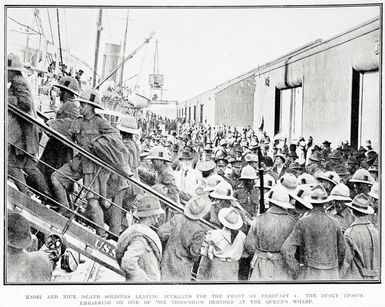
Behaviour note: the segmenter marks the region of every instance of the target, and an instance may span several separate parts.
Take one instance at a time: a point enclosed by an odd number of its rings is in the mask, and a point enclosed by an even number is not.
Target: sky
[[[139,46],[152,31],[156,32],[154,39],[131,59],[125,67],[125,79],[137,74],[139,76],[130,80],[132,86],[137,84],[142,88],[148,88],[148,75],[153,72],[153,60],[155,49],[155,40],[158,40],[159,73],[163,74],[165,81],[163,99],[176,100],[184,100],[197,95],[283,55],[316,39],[328,39],[380,14],[379,6],[352,7],[260,8],[240,8],[229,7],[218,9],[203,8],[183,9],[157,8],[128,9],[129,19],[126,52],[126,56]],[[62,46],[93,67],[96,35],[96,24],[98,16],[98,8],[60,8],[59,12]],[[127,12],[126,8],[118,9],[103,9],[102,31],[98,69],[101,73],[104,48],[105,43],[122,44],[124,35]],[[49,12],[54,40],[58,41],[57,34],[56,9],[39,8],[45,36],[51,39],[48,17]],[[7,12],[8,16],[37,30],[32,9],[9,8]],[[22,32],[23,28],[7,18],[8,42],[18,42],[20,46],[26,43],[25,35],[13,31],[18,30]],[[30,45],[38,44],[38,35],[30,38]],[[8,43],[9,48],[15,44]]]

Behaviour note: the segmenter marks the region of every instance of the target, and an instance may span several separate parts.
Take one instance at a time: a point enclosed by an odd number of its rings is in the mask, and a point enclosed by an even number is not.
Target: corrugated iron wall
[[[219,125],[224,124],[234,126],[242,126],[253,125],[254,101],[254,92],[255,88],[253,75],[239,81],[216,93],[215,98],[215,125]]]

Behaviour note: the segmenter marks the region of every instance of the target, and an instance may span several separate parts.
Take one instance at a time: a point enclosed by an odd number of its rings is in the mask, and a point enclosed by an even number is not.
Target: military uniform
[[[345,254],[345,242],[341,228],[338,222],[327,215],[324,211],[322,206],[317,206],[307,216],[300,219],[295,226],[293,230],[281,248],[281,252],[286,262],[294,274],[299,280],[314,280],[339,279],[339,269],[343,262]]]
[[[23,174],[22,169],[27,175],[29,180],[28,184],[34,187],[41,192],[47,195],[50,195],[49,189],[45,181],[43,176],[37,167],[37,162],[35,158],[39,151],[39,137],[40,129],[35,125],[21,118],[10,111],[8,113],[8,140],[9,144],[8,149],[8,171],[10,175],[17,179],[15,183],[19,190],[25,193],[29,192],[26,183],[26,179]],[[20,75],[15,75],[8,90],[8,104],[13,105],[31,116],[36,118],[36,113],[30,89],[25,78]]]
[[[255,219],[246,238],[245,246],[248,252],[254,255],[251,264],[251,270],[250,280],[257,281],[275,280],[279,281],[292,280],[293,277],[280,252],[281,247],[293,229],[297,221],[286,210],[276,206],[272,206],[266,213],[262,214]]]
[[[345,231],[345,237],[347,244],[347,249],[344,264],[341,270],[342,278],[347,279],[361,280],[362,279],[378,279],[380,272],[379,268],[380,258],[379,232],[368,219],[367,216],[356,219],[350,227]]]
[[[69,189],[70,184],[83,178],[83,185],[91,190],[86,195],[86,199],[99,199],[98,195],[101,192],[99,180],[97,179],[91,184],[99,166],[85,157],[79,154],[74,157],[73,160],[65,164],[57,171],[53,173],[51,177],[54,184],[55,192],[59,202],[69,207],[65,190]],[[103,134],[116,133],[118,132],[112,127],[108,121],[99,115],[94,114],[88,117],[80,116],[74,121],[70,129],[70,134],[74,142],[87,151],[91,151],[93,142],[96,138]],[[101,227],[96,230],[98,234],[104,235],[105,231],[102,229],[104,222],[103,211],[99,204],[99,206],[87,207],[92,220]],[[65,214],[62,207],[61,211]]]
[[[162,242],[168,241],[163,253],[161,265],[162,280],[173,281],[191,281],[191,272],[194,262],[198,260],[200,255],[200,251],[206,229],[206,227],[202,225],[196,220],[189,219],[184,214],[176,214],[166,223],[160,226],[158,230],[158,234]]]
[[[238,201],[239,203],[244,209],[251,217],[256,216],[258,215],[259,211],[259,193],[258,189],[254,187],[251,191],[246,190],[243,184],[241,183],[234,192],[234,196]]]

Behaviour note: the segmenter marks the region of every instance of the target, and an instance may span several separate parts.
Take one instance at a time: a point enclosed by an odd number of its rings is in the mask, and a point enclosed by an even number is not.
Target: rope
[[[140,79],[143,66],[144,60],[146,56],[149,45],[148,43],[145,48],[145,49],[141,62],[137,76],[136,83],[135,82],[134,92],[137,87],[139,82],[139,78]]]
[[[52,43],[54,44],[54,39],[52,27],[50,15],[48,7],[47,9],[47,13],[49,24],[51,36]]]
[[[42,34],[38,31],[26,25],[19,22],[12,18],[8,16],[9,19],[18,24],[22,26],[31,30],[37,34],[41,35]]]

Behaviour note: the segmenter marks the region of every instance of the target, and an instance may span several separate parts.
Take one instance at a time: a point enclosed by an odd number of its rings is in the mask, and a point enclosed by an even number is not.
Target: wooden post
[[[259,145],[257,150],[258,154],[258,165],[259,171],[260,189],[260,208],[259,213],[262,214],[265,212],[264,193],[264,182],[263,177],[264,175],[264,171],[262,167],[262,155],[261,150]]]

